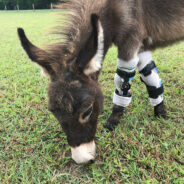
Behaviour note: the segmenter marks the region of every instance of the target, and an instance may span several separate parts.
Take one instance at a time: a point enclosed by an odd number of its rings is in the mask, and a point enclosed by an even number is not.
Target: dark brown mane
[[[62,57],[61,59],[65,61],[68,60],[73,60],[77,55],[86,42],[86,41],[89,37],[92,30],[91,22],[91,16],[92,14],[96,14],[100,16],[100,12],[105,5],[107,1],[108,0],[92,0],[94,1],[88,0],[67,0],[66,3],[59,3],[56,7],[57,9],[61,9],[62,11],[59,15],[59,19],[62,25],[60,25],[54,28],[54,34],[56,34],[60,36],[61,40],[59,43],[49,46],[49,52],[52,56],[57,57],[55,56]]]

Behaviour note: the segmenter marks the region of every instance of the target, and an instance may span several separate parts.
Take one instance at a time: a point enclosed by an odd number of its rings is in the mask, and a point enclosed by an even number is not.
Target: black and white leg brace
[[[135,71],[137,64],[139,60],[139,58],[137,57],[127,62],[120,59],[118,59],[118,64],[117,71],[115,75],[114,81],[116,86],[116,89],[114,93],[113,99],[113,103],[119,106],[126,107],[131,103],[132,98],[130,88],[131,88],[131,84],[130,83],[133,78],[135,75]]]
[[[138,69],[140,74],[141,74],[141,78],[142,82],[144,82],[147,88],[148,93],[150,98],[150,102],[152,106],[156,106],[162,102],[164,98],[163,95],[164,90],[163,87],[162,81],[159,77],[158,73],[158,69],[157,69],[155,64],[152,60],[152,56],[150,52],[148,50],[147,52],[143,52],[138,55],[139,57]]]

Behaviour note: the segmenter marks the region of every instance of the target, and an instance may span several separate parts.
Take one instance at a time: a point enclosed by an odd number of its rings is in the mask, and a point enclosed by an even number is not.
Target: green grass
[[[122,118],[121,123],[114,132],[109,132],[102,127],[111,113],[112,103],[112,95],[115,88],[113,82],[116,66],[117,49],[111,48],[105,60],[102,73],[100,78],[100,82],[105,96],[104,111],[100,118],[96,136],[97,150],[97,156],[95,164],[88,166],[80,166],[75,164],[70,157],[70,149],[67,143],[66,138],[58,123],[53,116],[47,109],[47,85],[48,79],[41,76],[40,71],[34,64],[30,62],[21,47],[17,37],[16,28],[21,27],[25,28],[27,35],[35,44],[39,46],[43,45],[53,38],[45,34],[52,25],[55,19],[55,14],[51,11],[21,11],[19,12],[0,12],[0,20],[1,24],[0,29],[0,183],[7,184],[23,183],[27,184],[36,183],[125,183],[139,184],[153,183],[184,184],[184,75],[184,43],[180,43],[171,47],[160,50],[154,51],[154,59],[160,71],[160,75],[164,81],[165,91],[165,101],[167,106],[169,118],[167,120],[154,118],[153,113],[153,109],[150,105],[145,86],[140,82],[138,74],[134,79],[132,85],[133,100],[124,118]]]

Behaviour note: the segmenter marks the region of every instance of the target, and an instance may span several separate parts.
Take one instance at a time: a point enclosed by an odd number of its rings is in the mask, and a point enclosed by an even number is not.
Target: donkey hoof
[[[125,112],[125,108],[121,106],[115,105],[113,107],[112,113],[109,118],[107,122],[104,126],[106,128],[110,130],[111,131],[113,131],[115,128],[119,123],[121,118],[124,114]]]
[[[119,121],[112,121],[108,120],[108,121],[104,126],[105,129],[106,127],[109,131],[113,131],[119,123]]]
[[[165,119],[166,117],[167,119],[167,114],[165,104],[164,106],[164,102],[161,102],[161,103],[154,107],[154,113],[156,117],[161,117]]]

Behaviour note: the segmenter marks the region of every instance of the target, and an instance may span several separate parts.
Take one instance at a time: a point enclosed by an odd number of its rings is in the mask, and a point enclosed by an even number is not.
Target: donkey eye
[[[87,122],[88,121],[90,116],[92,113],[93,109],[92,105],[83,113],[81,113],[79,119],[80,123],[82,123],[82,124]]]
[[[91,115],[93,109],[91,105],[90,109],[89,107],[88,110],[83,113],[82,118],[83,119],[84,119],[88,116]]]

